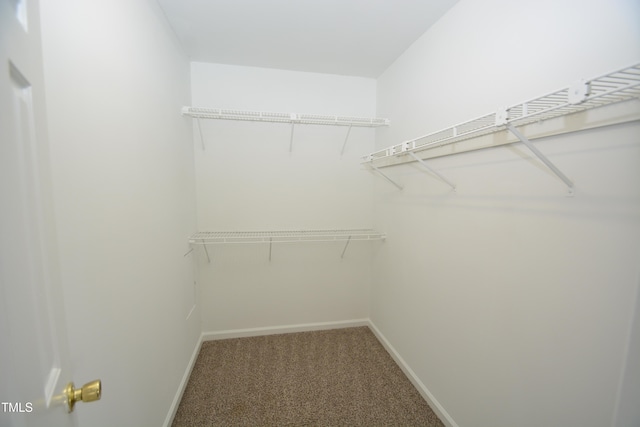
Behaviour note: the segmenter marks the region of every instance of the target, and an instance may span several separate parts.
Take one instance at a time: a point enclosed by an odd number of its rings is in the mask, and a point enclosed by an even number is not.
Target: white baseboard
[[[280,334],[300,332],[345,328],[363,326],[369,326],[369,319],[352,319],[354,320],[327,322],[312,323],[292,325],[241,329],[217,331],[203,332],[203,341],[258,336]]]
[[[458,425],[431,393],[395,349],[373,323],[370,319],[367,323],[369,327],[402,370],[436,414],[447,427],[459,427]]]
[[[163,427],[170,427],[174,419],[180,402],[184,393],[192,371],[200,351],[201,345],[203,341],[203,334],[201,334],[196,344],[182,379],[179,385],[172,403],[170,407],[166,418]]]

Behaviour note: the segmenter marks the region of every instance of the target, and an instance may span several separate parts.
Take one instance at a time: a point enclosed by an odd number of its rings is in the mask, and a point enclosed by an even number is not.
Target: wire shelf
[[[362,240],[383,240],[386,238],[385,234],[369,229],[337,229],[333,230],[293,230],[271,231],[220,231],[198,232],[190,237],[189,242],[193,244],[205,245],[214,244],[255,243],[309,242],[351,241]]]
[[[369,127],[389,126],[389,120],[384,118],[374,118],[347,116],[308,114],[302,114],[275,112],[251,111],[224,109],[216,109],[196,107],[183,107],[182,114],[193,118],[206,119],[253,121],[270,122],[296,124],[329,125],[336,126]]]
[[[416,152],[458,142],[504,130],[506,125],[520,126],[561,116],[579,112],[589,109],[636,98],[640,98],[640,63],[587,81],[579,82],[570,87],[505,108],[497,111],[447,128],[439,131],[417,137],[375,152],[363,157],[364,162],[373,162],[380,159],[397,156],[409,152]]]

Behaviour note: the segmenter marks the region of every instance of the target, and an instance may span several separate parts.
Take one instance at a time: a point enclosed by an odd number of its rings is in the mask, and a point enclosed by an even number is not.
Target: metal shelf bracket
[[[573,105],[579,104],[587,100],[589,95],[591,94],[591,90],[590,83],[583,79],[576,82],[569,88],[568,93],[568,102]]]
[[[453,191],[456,191],[456,188],[454,184],[441,174],[434,169],[429,166],[424,160],[419,158],[414,152],[408,151],[407,153],[412,157],[425,169],[429,172],[435,175],[451,187]]]
[[[290,116],[291,122],[290,144],[289,151],[291,154],[293,146],[294,130],[295,123],[296,119],[296,115],[292,113]]]
[[[343,250],[341,255],[341,259],[343,259],[348,246],[351,240],[351,235],[349,235]]]
[[[352,128],[352,124],[350,124],[348,128],[344,142],[342,148],[341,152],[341,156],[343,156],[350,133]]]
[[[201,128],[200,118],[197,118],[196,121],[197,126],[201,142],[202,149],[204,152],[205,148],[205,147],[203,135]]]
[[[561,171],[530,141],[510,123],[506,124],[507,129],[521,141],[532,152],[557,176],[568,186],[568,190],[569,196],[574,196],[574,185],[572,181]]]
[[[211,263],[210,255],[209,255],[207,247],[204,240],[202,240],[203,246],[208,262],[209,263]]]
[[[403,187],[394,181],[388,176],[385,174],[377,167],[371,162],[370,164],[371,168],[375,171],[381,176],[400,190],[403,190]]]

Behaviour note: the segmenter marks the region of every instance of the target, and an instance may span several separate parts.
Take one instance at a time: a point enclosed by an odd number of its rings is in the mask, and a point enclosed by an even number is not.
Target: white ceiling
[[[194,61],[219,63],[376,78],[402,53],[434,23],[455,4],[458,0],[158,0],[188,55]]]

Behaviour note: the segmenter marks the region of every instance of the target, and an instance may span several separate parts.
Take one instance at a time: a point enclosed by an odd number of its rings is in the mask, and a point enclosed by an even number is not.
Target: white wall
[[[368,228],[372,226],[372,177],[359,166],[359,156],[373,150],[374,130],[367,128],[352,128],[343,157],[341,151],[347,131],[345,127],[297,125],[294,129],[293,150],[289,152],[291,127],[286,124],[200,120],[206,149],[202,149],[198,131],[194,131],[198,209],[198,227],[201,231],[234,230],[282,230]],[[198,248],[203,327],[207,332],[368,318],[368,292],[370,280],[370,253],[377,247],[376,243],[353,242],[342,260],[343,243],[274,244],[270,263],[267,245],[209,246],[212,262],[208,263],[202,248]],[[191,76],[193,106],[277,112],[346,115],[371,117],[375,115],[375,80],[371,79],[201,63],[193,63]]]
[[[160,426],[164,422],[200,334],[198,311],[186,319],[195,302],[193,260],[182,255],[189,250],[188,236],[196,230],[195,199],[191,122],[179,114],[181,106],[190,103],[188,59],[183,55],[155,1],[116,0],[83,2],[61,0],[42,3],[43,43],[55,202],[60,249],[60,262],[76,386],[98,377],[103,381],[102,401],[75,407],[80,426]]]
[[[429,160],[430,164],[458,185],[455,193],[411,163],[384,170],[406,187],[401,193],[382,179],[375,183],[375,227],[387,232],[388,239],[375,258],[370,317],[448,414],[448,423],[462,427],[612,426],[617,400],[624,414],[618,414],[618,421],[636,418],[628,402],[640,400],[635,385],[621,382],[629,342],[640,269],[640,124],[636,122],[537,140],[536,145],[576,183],[576,196],[568,198],[564,184],[547,170],[521,144]],[[512,104],[568,86],[577,79],[592,77],[638,62],[640,49],[640,8],[637,1],[552,1],[530,2],[462,0],[411,47],[378,80],[377,114],[391,119],[392,127],[377,132],[375,147],[379,149],[494,111],[497,106]],[[637,372],[637,362],[631,362],[626,372]]]

